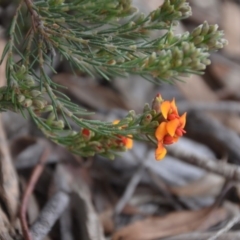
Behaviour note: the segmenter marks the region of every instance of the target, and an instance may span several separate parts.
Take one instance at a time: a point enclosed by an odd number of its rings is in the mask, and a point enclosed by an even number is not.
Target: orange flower
[[[163,116],[166,120],[170,120],[169,121],[174,119],[179,118],[178,110],[175,103],[175,99],[174,99],[170,102],[171,101],[166,101],[162,102],[161,107],[160,105],[161,111],[161,112]]]
[[[126,149],[131,149],[133,146],[133,142],[132,135],[125,136],[117,135],[118,138],[120,138],[116,140],[117,145],[122,145],[126,147]],[[115,120],[114,119],[113,124],[117,124],[121,121],[119,120]],[[119,128],[123,128],[125,127],[121,127]]]
[[[167,152],[166,147],[165,149],[164,145],[169,145],[174,143],[178,141],[179,137],[181,137],[186,132],[184,129],[186,122],[186,113],[184,113],[181,117],[176,117],[172,120],[163,122],[160,124],[156,130],[155,135],[158,141],[158,144],[157,148],[155,152],[155,156],[156,160],[160,160],[164,158]],[[177,115],[178,116],[177,108],[173,109],[170,114],[174,113],[174,110]],[[174,100],[174,105],[176,108],[175,102]],[[165,117],[166,116],[165,112],[164,114],[163,112],[163,117],[165,113]]]
[[[132,136],[130,134],[129,136],[125,137],[127,136],[118,136],[119,139],[116,140],[117,145],[122,145],[126,147],[126,149],[131,149],[133,146],[133,140],[130,138],[128,138]]]
[[[174,137],[172,136],[180,137],[185,133],[187,132],[184,129],[186,122],[186,113],[184,113],[181,117],[173,119],[173,120],[167,122],[166,127],[167,132],[170,136]]]

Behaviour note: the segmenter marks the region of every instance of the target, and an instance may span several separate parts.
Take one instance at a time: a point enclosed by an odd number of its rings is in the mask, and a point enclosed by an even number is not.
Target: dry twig
[[[201,158],[195,155],[189,154],[174,146],[173,148],[169,148],[169,153],[174,156],[185,162],[186,162],[195,166],[197,166],[211,172],[215,173],[224,177],[227,179],[235,181],[240,181],[240,168],[236,165],[209,159],[202,157]]]
[[[44,238],[49,232],[52,228],[57,219],[58,219],[65,210],[69,203],[70,199],[68,194],[62,191],[59,191],[50,199],[44,208],[31,228],[31,235],[33,239],[34,240],[40,240]]]
[[[221,236],[228,231],[236,224],[240,221],[240,215],[239,213],[231,219],[225,227],[218,231],[218,232],[208,239],[206,240],[214,240],[219,239],[220,235]]]
[[[208,102],[195,102],[181,101],[183,102],[178,102],[178,109],[182,112],[188,112],[192,110],[199,111],[209,111],[222,112],[232,114],[239,114],[240,112],[240,107],[239,102],[233,101],[226,101]]]
[[[46,161],[49,154],[49,150],[46,148],[42,154],[38,164],[35,167],[32,173],[29,181],[23,196],[20,209],[20,220],[23,233],[24,236],[26,240],[31,240],[32,238],[31,234],[30,234],[27,222],[26,216],[26,212],[30,195],[31,195],[38,180],[44,168],[44,165]]]
[[[216,232],[211,232],[203,233],[200,232],[196,233],[190,233],[177,236],[168,238],[161,239],[164,240],[208,240],[208,239],[216,234]],[[227,232],[229,233],[223,233],[220,237],[219,235],[218,240],[239,240],[240,232]]]
[[[144,157],[142,162],[140,166],[133,176],[132,177],[129,182],[126,189],[125,190],[123,195],[118,202],[115,208],[115,215],[117,215],[121,213],[124,207],[130,199],[132,196],[134,192],[142,177],[142,175],[145,169],[146,165],[146,162]]]

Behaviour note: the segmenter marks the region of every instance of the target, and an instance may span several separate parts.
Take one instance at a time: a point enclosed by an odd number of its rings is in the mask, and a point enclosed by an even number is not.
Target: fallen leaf
[[[11,221],[15,220],[16,215],[19,202],[19,196],[18,181],[17,176],[12,160],[9,149],[7,140],[5,135],[4,126],[3,128],[1,117],[0,119],[0,174],[0,199],[2,210],[5,212],[9,219]],[[5,62],[1,65],[0,72],[0,87],[5,85],[5,75],[4,71],[5,67]],[[3,50],[5,43],[6,42],[0,39],[0,57]]]
[[[190,232],[201,229],[201,230],[205,230],[218,223],[226,219],[228,215],[226,208],[222,208],[214,209],[210,207],[195,211],[185,211],[175,212],[162,217],[152,217],[136,222],[121,229],[114,234],[112,240],[151,240],[163,237],[171,236],[184,233]]]
[[[174,194],[181,197],[188,197],[207,196],[217,196],[221,190],[225,180],[224,178],[218,175],[212,174],[208,173],[210,174],[206,174],[201,178],[195,181],[189,183],[188,185],[175,187],[169,187],[169,190]]]

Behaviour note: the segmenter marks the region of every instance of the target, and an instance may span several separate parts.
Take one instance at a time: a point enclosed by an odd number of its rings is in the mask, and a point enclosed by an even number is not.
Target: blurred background
[[[240,192],[239,184],[225,179],[224,177],[183,162],[180,155],[169,153],[163,161],[157,162],[154,158],[155,146],[135,141],[133,149],[123,154],[113,161],[98,157],[84,158],[72,155],[63,148],[48,141],[30,120],[26,120],[19,114],[8,112],[1,114],[1,123],[0,136],[1,140],[0,151],[11,158],[17,171],[17,177],[14,181],[8,171],[2,170],[3,183],[15,181],[18,183],[5,186],[5,193],[0,195],[0,200],[13,202],[6,209],[2,207],[0,215],[11,211],[17,200],[12,200],[16,187],[20,187],[21,191],[25,188],[33,167],[46,147],[50,149],[46,166],[29,201],[27,213],[30,225],[35,222],[44,206],[51,201],[54,194],[62,191],[67,193],[68,203],[62,206],[63,211],[45,239],[56,239],[69,240],[80,239],[85,240],[112,239],[116,240],[189,239],[239,239],[240,233],[240,212],[239,208]],[[166,101],[175,98],[181,112],[188,112],[186,134],[174,147],[181,153],[187,153],[201,158],[239,165],[240,159],[240,1],[235,0],[190,0],[193,13],[191,17],[181,22],[176,28],[176,32],[181,33],[191,30],[206,20],[210,24],[218,24],[220,29],[224,30],[225,38],[230,42],[222,51],[211,54],[211,63],[203,76],[191,76],[173,84],[154,85],[138,76],[131,76],[127,79],[116,78],[109,82],[103,79],[94,79],[83,74],[73,75],[66,62],[57,60],[55,64],[58,74],[53,76],[55,81],[67,87],[66,94],[76,103],[96,113],[92,118],[109,121],[121,118],[131,109],[141,113],[145,102],[150,103],[156,94],[160,93]],[[0,53],[6,44],[8,27],[14,15],[16,1],[0,0]],[[146,14],[159,6],[164,1],[158,0],[134,0],[133,4]],[[4,85],[4,66],[0,66],[0,83]],[[218,238],[213,238],[221,228],[226,232]],[[224,228],[230,222],[234,228]],[[181,234],[186,234],[175,238],[170,237]]]

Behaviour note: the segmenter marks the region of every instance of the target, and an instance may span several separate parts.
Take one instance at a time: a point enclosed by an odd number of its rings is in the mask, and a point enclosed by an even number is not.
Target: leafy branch
[[[61,86],[54,82],[47,73],[46,68],[50,68],[52,72],[56,74],[53,63],[55,58],[60,57],[66,60],[74,70],[79,70],[93,76],[101,76],[108,80],[116,76],[122,76],[126,77],[130,74],[137,74],[157,84],[163,81],[173,81],[184,75],[195,74],[201,74],[210,63],[209,56],[210,52],[221,49],[227,42],[223,37],[223,32],[218,30],[216,25],[209,25],[205,22],[191,32],[187,32],[181,35],[174,35],[173,31],[179,20],[189,17],[191,13],[191,8],[185,0],[165,0],[161,6],[146,16],[133,7],[130,0],[76,0],[72,1],[54,0],[41,1],[21,0],[18,6],[9,31],[9,39],[2,56],[1,63],[5,57],[7,61],[6,68],[7,86],[0,89],[0,110],[9,110],[20,112],[24,115],[28,113],[33,120],[46,136],[52,140],[65,146],[75,153],[88,156],[98,153],[113,158],[116,151],[126,150],[126,141],[131,138],[142,139],[154,139],[154,133],[161,120],[161,114],[148,106],[145,107],[143,113],[138,115],[131,111],[128,115],[117,124],[89,120],[82,118],[91,113],[71,102],[69,98],[58,90]],[[156,30],[160,30],[160,36],[154,39],[149,38],[149,34]],[[69,119],[74,121],[79,127],[78,132],[73,131]],[[23,14],[28,16],[23,19]]]

